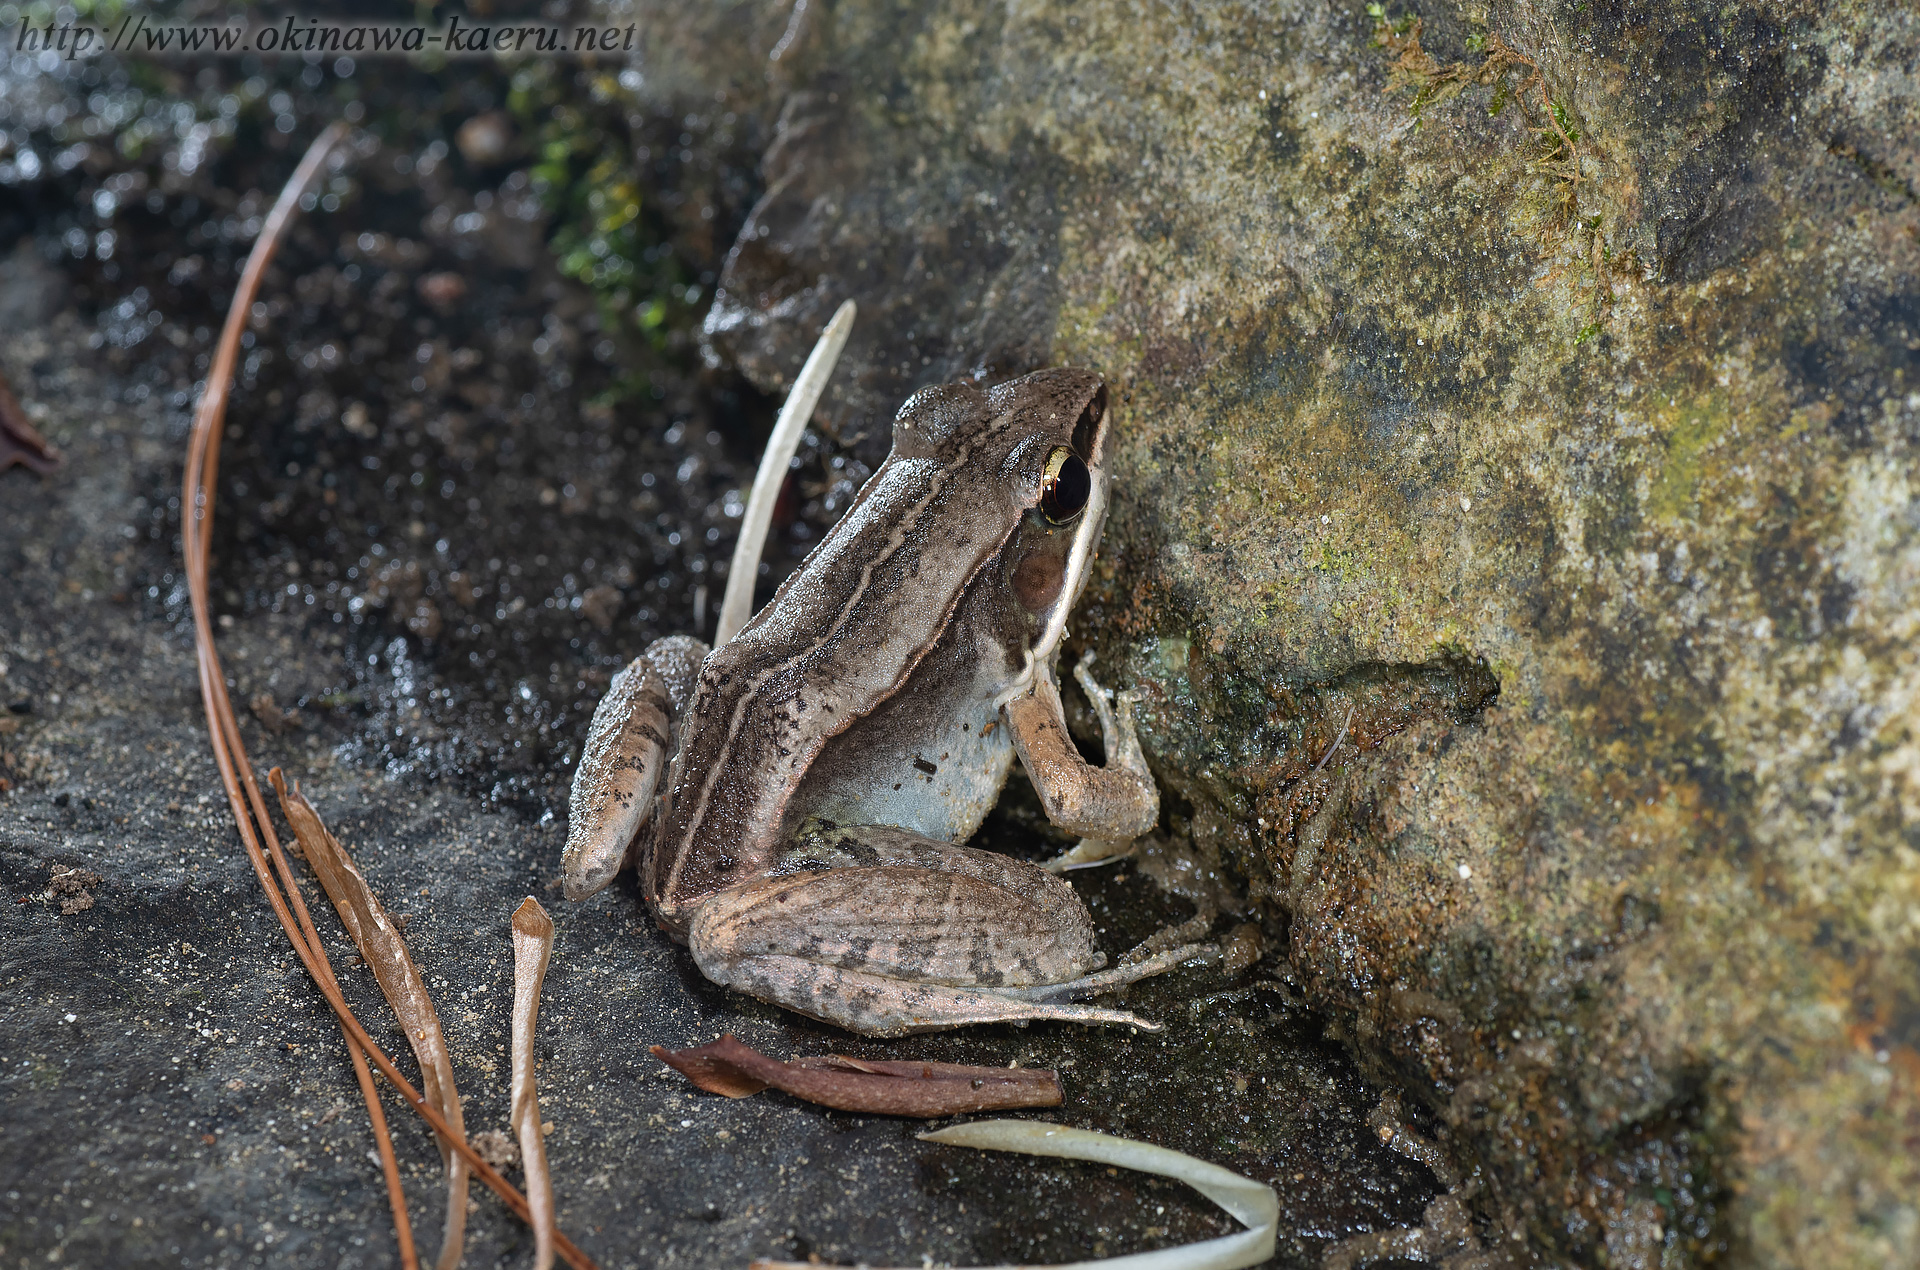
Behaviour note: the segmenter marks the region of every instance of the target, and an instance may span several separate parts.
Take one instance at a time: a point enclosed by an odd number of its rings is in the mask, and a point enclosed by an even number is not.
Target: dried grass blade
[[[541,991],[553,943],[554,928],[550,917],[531,895],[515,911],[512,920],[515,981],[511,1036],[511,1119],[521,1150],[527,1199],[536,1242],[535,1270],[550,1270],[554,1255],[554,1217],[551,1181],[546,1162],[535,1079],[533,1044]]]
[[[464,1134],[463,1117],[443,1028],[429,994],[400,933],[350,855],[329,830],[296,784],[291,791],[277,766],[268,775],[298,843],[401,1024],[420,1065],[422,1092],[454,1131]],[[437,1270],[454,1270],[462,1259],[470,1174],[467,1163],[443,1141],[439,1143],[448,1177],[447,1213]]]
[[[757,471],[742,522],[713,641],[716,647],[732,640],[748,622],[759,565],[778,496],[802,436],[846,342],[857,310],[854,300],[843,301],[829,321],[789,392]]]

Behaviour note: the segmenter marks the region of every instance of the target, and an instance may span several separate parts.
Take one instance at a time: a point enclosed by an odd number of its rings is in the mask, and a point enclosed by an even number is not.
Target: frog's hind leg
[[[617,674],[595,711],[573,783],[567,843],[563,855],[562,884],[568,899],[582,900],[604,888],[629,860],[633,843],[652,810],[656,786],[671,756],[672,722],[685,704],[707,646],[685,636],[659,640]]]
[[[732,963],[725,977],[702,963],[705,974],[749,995],[866,1036],[888,1038],[977,1024],[1045,1019],[1084,1023],[1129,1025],[1147,1031],[1160,1031],[1165,1026],[1126,1011],[1064,1002],[1033,1001],[1011,993],[908,981],[859,971],[825,966],[792,956],[765,956]]]
[[[1200,951],[1188,949],[1103,973],[1088,914],[1067,883],[1023,861],[919,837],[903,830],[864,826],[808,833],[770,875],[714,895],[701,905],[689,932],[689,945],[704,975],[749,994],[869,1036],[894,1036],[980,1023],[1043,1019],[1124,1024],[1155,1031],[1159,1026],[1125,1011],[1078,1004],[1080,999],[1162,972]]]

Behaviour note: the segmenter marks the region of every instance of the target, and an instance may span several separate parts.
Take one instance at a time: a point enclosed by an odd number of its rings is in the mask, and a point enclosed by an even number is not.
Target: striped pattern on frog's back
[[[1052,446],[1068,444],[1078,417],[1101,383],[1090,371],[1047,370],[985,392],[962,384],[924,390],[904,404],[895,423],[893,450],[839,522],[734,641],[712,652],[703,665],[669,776],[669,794],[641,872],[649,901],[667,928],[681,936],[700,898],[767,869],[778,855],[784,809],[807,769],[827,741],[896,693],[945,629],[961,598],[1039,499],[1044,458]]]

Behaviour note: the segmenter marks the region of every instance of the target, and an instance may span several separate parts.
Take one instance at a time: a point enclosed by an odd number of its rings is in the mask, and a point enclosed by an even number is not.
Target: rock
[[[1500,1237],[1550,1260],[1616,1264],[1884,1265],[1920,1263],[1920,856],[1920,510],[1913,472],[1920,417],[1920,99],[1911,74],[1920,24],[1904,6],[1421,5],[1421,18],[1301,4],[1211,8],[928,2],[812,6],[760,89],[748,75],[772,31],[704,55],[679,44],[662,96],[721,83],[774,124],[762,198],[736,244],[705,329],[711,349],[778,394],[837,303],[855,297],[862,315],[820,417],[865,462],[885,451],[890,410],[918,385],[1071,362],[1101,369],[1121,405],[1117,502],[1096,584],[1074,624],[1147,698],[1143,730],[1182,833],[1240,870],[1288,921],[1291,971],[1366,1066],[1445,1118],[1447,1151],[1486,1182],[1473,1204]]]

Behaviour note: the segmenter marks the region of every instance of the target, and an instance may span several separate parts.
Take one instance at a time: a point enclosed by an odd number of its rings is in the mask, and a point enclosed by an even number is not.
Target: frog
[[[1134,694],[1103,690],[1084,658],[1075,671],[1099,722],[1105,761],[1089,763],[1069,736],[1057,672],[1069,615],[1088,581],[1109,504],[1112,432],[1107,385],[1091,370],[1052,367],[988,388],[964,382],[920,389],[897,411],[890,452],[828,533],[735,637],[713,648],[688,635],[657,640],[618,673],[595,710],[575,777],[561,882],[570,900],[591,897],[632,862],[650,913],[711,981],[861,1035],[891,1037],[984,1023],[1060,1020],[1160,1029],[1134,1013],[1088,1002],[1201,953],[1192,945],[1107,969],[1089,912],[1064,877],[1023,859],[964,845],[997,802],[1017,758],[1052,824],[1108,851],[1154,829],[1160,799],[1136,732]]]

